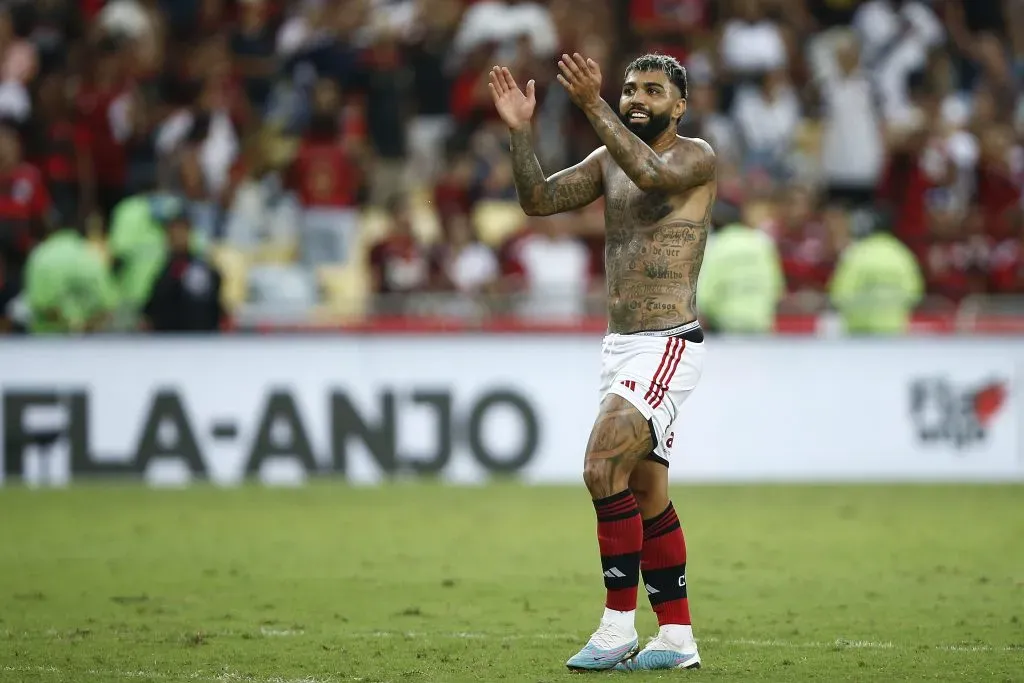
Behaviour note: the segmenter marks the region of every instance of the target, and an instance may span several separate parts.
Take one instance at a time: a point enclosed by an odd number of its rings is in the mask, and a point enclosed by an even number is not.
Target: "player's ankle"
[[[692,627],[691,625],[673,624],[665,624],[660,626],[660,635],[671,644],[680,647],[689,645],[694,642]]]
[[[606,607],[601,620],[603,623],[612,625],[615,629],[623,633],[630,633],[635,631],[635,610],[623,611],[610,609]]]

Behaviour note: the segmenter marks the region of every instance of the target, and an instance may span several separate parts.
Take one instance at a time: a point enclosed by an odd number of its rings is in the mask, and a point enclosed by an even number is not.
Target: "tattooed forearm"
[[[527,214],[544,216],[580,208],[593,202],[601,195],[602,185],[599,167],[595,168],[596,160],[591,156],[580,165],[553,175],[550,179],[546,178],[534,151],[530,132],[523,130],[513,130],[511,134],[511,151],[514,181],[521,206]]]
[[[599,138],[604,144],[615,161],[637,186],[644,190],[650,188],[657,179],[659,167],[662,163],[656,152],[629,130],[605,101],[601,99],[596,105],[585,110],[586,114]]]
[[[533,148],[532,137],[528,130],[511,130],[511,154],[513,169],[514,182],[521,205],[527,213],[532,213],[541,203],[546,178]]]
[[[714,178],[716,165],[714,152],[705,141],[693,140],[689,149],[682,150],[670,164],[638,137],[631,132],[604,100],[601,100],[584,110],[598,136],[607,148],[610,155],[636,185],[643,191],[680,191],[708,182]]]

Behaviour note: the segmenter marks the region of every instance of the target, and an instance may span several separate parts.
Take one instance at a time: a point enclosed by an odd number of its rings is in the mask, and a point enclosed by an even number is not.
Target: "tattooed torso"
[[[677,137],[666,151],[658,154],[632,134],[622,134],[615,120],[610,138],[618,145],[614,155],[608,147],[600,148],[579,164],[546,178],[534,153],[528,130],[512,130],[511,147],[515,182],[521,206],[529,215],[544,216],[580,208],[605,195],[606,269],[609,331],[620,333],[667,329],[692,321],[697,317],[696,292],[717,185],[713,150],[702,140]],[[604,118],[615,119],[615,114],[605,106]],[[650,190],[656,187],[686,188],[669,191]],[[631,163],[630,176],[622,167]],[[632,178],[642,179],[643,190]]]
[[[603,170],[606,232],[605,261],[609,331],[619,333],[667,329],[692,321],[697,317],[696,288],[704,254],[710,217],[716,194],[716,184],[713,180],[676,195],[660,192],[643,192],[615,163],[606,163]],[[684,140],[664,154],[686,154],[690,141]]]

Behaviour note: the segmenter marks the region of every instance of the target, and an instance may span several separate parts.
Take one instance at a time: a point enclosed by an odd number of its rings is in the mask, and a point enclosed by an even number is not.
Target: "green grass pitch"
[[[136,486],[83,485],[61,492],[0,488],[0,681],[59,682],[179,681],[276,683],[516,681],[538,682],[580,680],[563,666],[596,626],[603,599],[593,511],[583,487],[525,487],[507,484],[472,489],[413,484],[361,489],[320,482],[307,488],[155,491]],[[701,671],[593,675],[597,680],[804,681],[1024,681],[1024,486],[713,487],[696,485],[672,490],[689,541],[688,585],[704,666]],[[655,622],[642,592],[638,627],[644,640],[655,632]]]

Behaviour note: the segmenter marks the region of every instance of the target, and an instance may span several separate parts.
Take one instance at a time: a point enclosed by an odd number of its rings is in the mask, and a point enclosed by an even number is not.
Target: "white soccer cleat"
[[[614,668],[618,671],[632,671],[678,669],[700,669],[701,661],[695,641],[691,639],[678,643],[671,642],[663,633],[659,632],[642,650],[634,656],[619,663]]]
[[[627,632],[609,621],[602,619],[601,624],[584,647],[566,662],[568,668],[575,671],[593,671],[614,669],[618,664],[632,655],[637,651],[639,639],[634,627]]]

